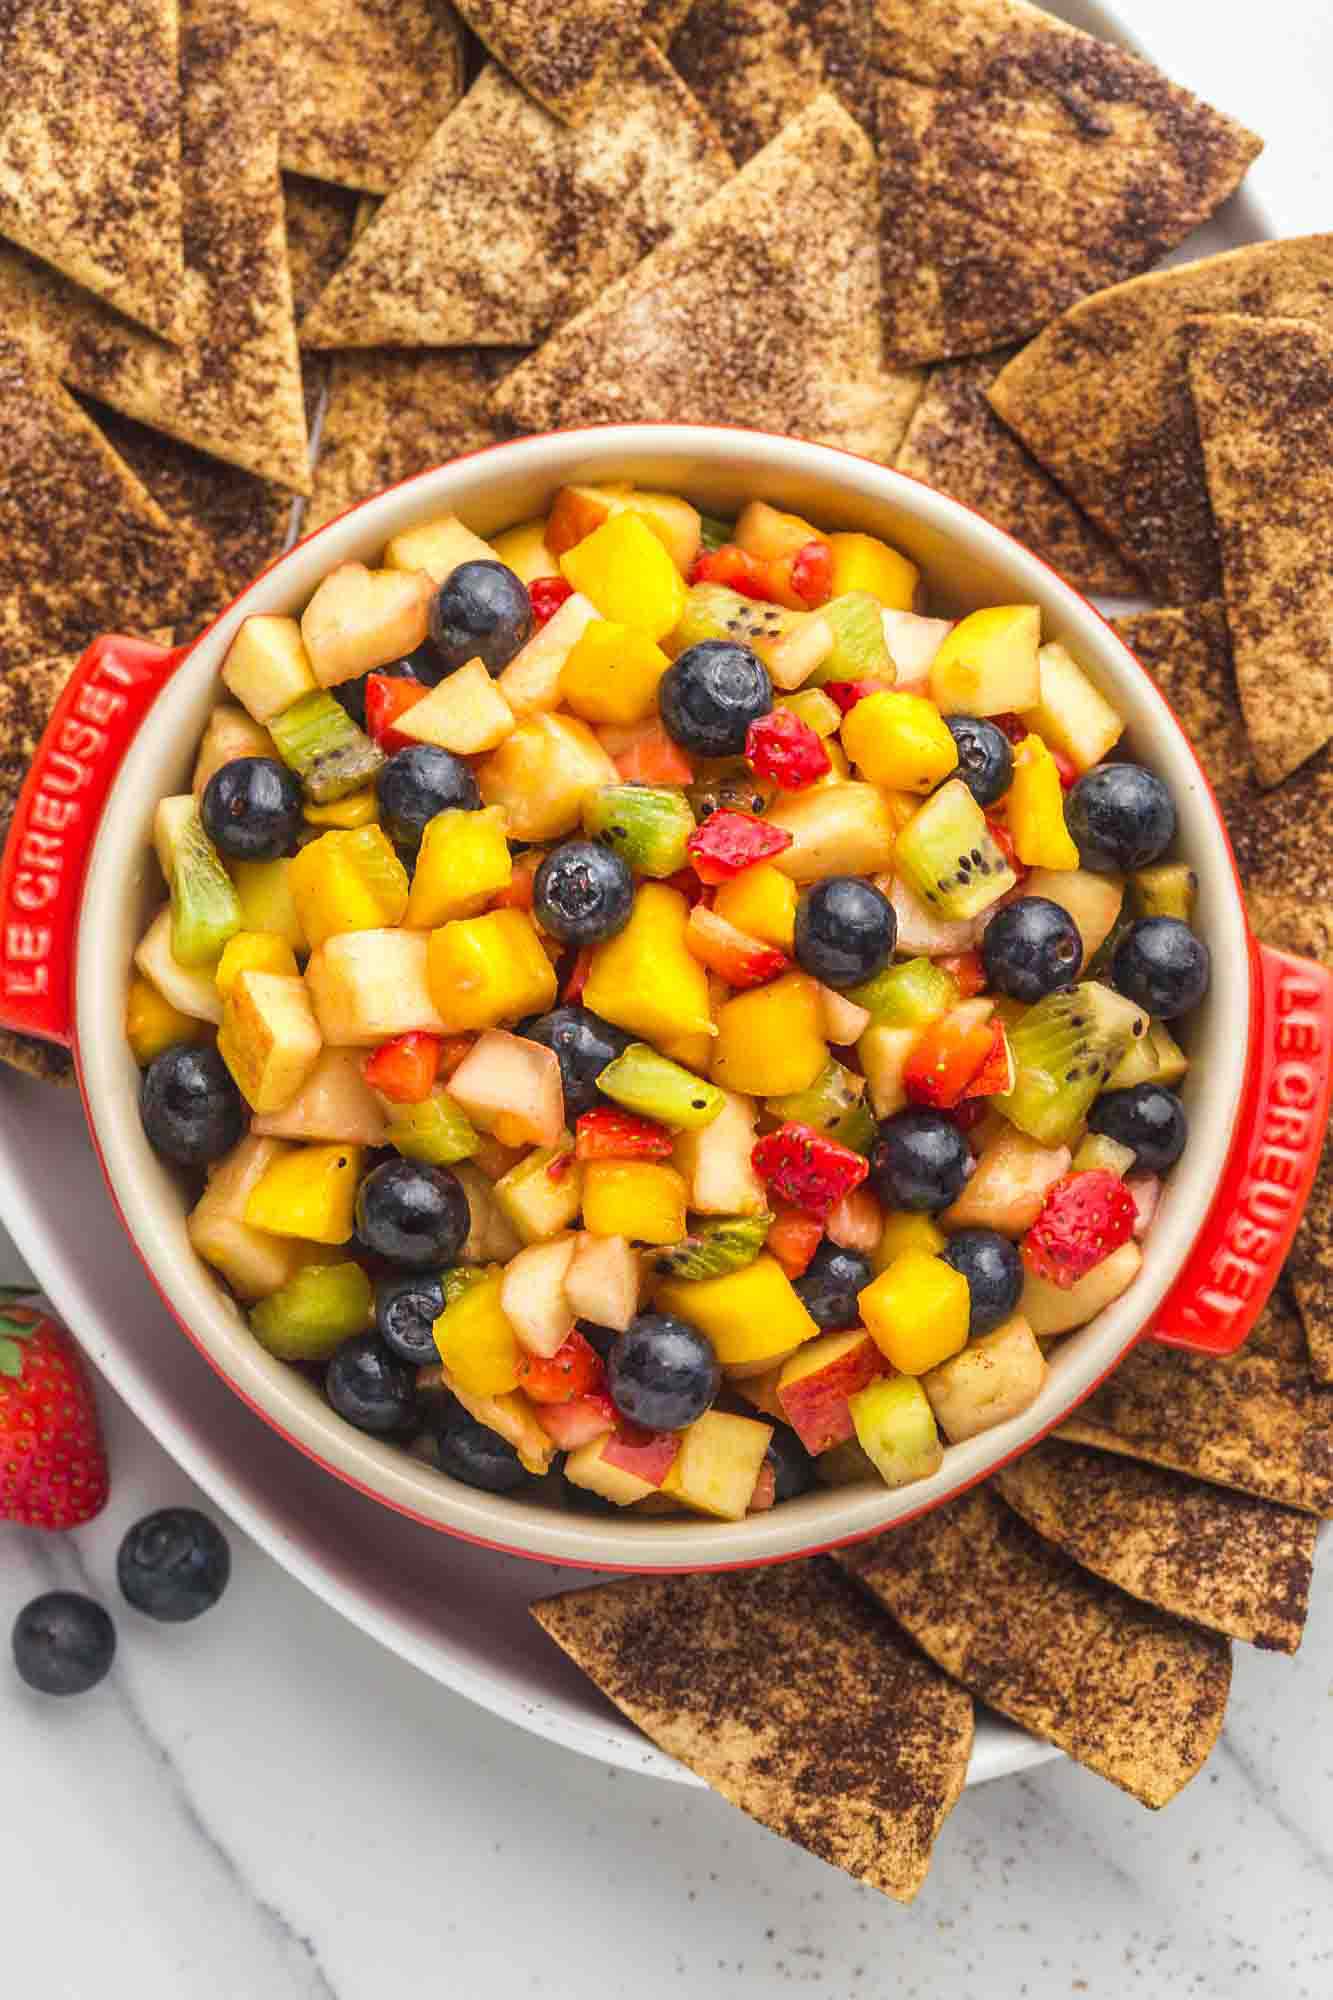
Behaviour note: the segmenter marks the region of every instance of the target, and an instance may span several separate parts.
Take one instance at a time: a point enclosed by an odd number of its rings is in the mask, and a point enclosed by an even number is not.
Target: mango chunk
[[[628,925],[620,934],[595,948],[583,999],[589,1009],[651,1042],[663,1044],[681,1036],[713,1033],[706,971],[688,950],[685,940],[689,911],[683,895],[661,884],[649,882],[639,888]]]
[[[657,1306],[682,1317],[710,1338],[722,1367],[758,1371],[775,1365],[820,1331],[775,1257],[763,1251],[748,1266],[720,1277],[695,1281],[668,1279],[656,1286]]]
[[[502,810],[491,806],[480,811],[447,808],[427,823],[413,874],[405,921],[409,928],[432,929],[454,919],[479,914],[494,895],[512,881],[512,860]]]
[[[717,1021],[718,1033],[712,1065],[712,1079],[730,1090],[758,1097],[779,1096],[809,1088],[828,1061],[817,982],[804,973],[793,972],[761,987],[737,995],[720,1008]]]
[[[250,1227],[275,1234],[329,1244],[344,1244],[353,1235],[356,1192],[362,1175],[364,1150],[361,1146],[330,1144],[284,1148],[265,1170],[249,1194],[243,1218]]]
[[[431,932],[428,944],[427,975],[432,999],[449,1033],[498,1026],[504,1021],[547,1010],[557,997],[556,974],[530,918],[523,910],[505,908],[472,918],[454,920]]]
[[[686,588],[679,570],[657,536],[638,515],[626,512],[615,514],[560,557],[561,571],[574,590],[589,598],[603,618],[644,632],[651,640],[660,641],[678,624],[686,605]]]

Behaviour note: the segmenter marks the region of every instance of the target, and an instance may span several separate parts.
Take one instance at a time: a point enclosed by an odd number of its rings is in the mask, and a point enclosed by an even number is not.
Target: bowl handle
[[[108,793],[137,730],[159,694],[189,652],[130,637],[106,635],[86,650],[58,699],[19,795],[0,865],[0,1026],[68,1046],[73,1042],[75,937],[86,863]]]
[[[1316,1174],[1328,1126],[1333,1035],[1333,975],[1321,964],[1251,942],[1254,1002],[1249,1071],[1229,1154],[1212,1208],[1183,1269],[1144,1334],[1165,1344],[1216,1355],[1232,1352],[1244,1342],[1267,1301],[1290,1249]]]

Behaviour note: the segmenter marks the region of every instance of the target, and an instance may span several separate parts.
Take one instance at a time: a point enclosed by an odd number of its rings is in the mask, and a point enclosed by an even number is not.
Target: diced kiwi
[[[734,522],[704,514],[700,514],[701,546],[704,551],[711,553],[721,547],[734,541],[736,526]]]
[[[596,1083],[602,1094],[634,1114],[682,1130],[700,1130],[714,1122],[726,1105],[725,1093],[684,1066],[662,1055],[647,1042],[632,1043],[597,1076]]]
[[[1154,1082],[1170,1088],[1183,1078],[1189,1067],[1188,1059],[1163,1023],[1151,1022],[1146,1035],[1133,1041],[1106,1084],[1108,1090],[1126,1089],[1145,1082]]]
[[[754,773],[742,760],[716,762],[687,789],[686,796],[697,822],[701,823],[715,811],[724,809],[742,811],[761,817],[777,795],[777,786]]]
[[[848,991],[845,997],[868,1010],[876,1023],[896,1028],[923,1027],[947,1013],[961,997],[957,981],[942,967],[923,956],[888,966],[870,980]]]
[[[867,591],[851,591],[829,601],[818,612],[833,631],[834,649],[809,678],[809,686],[819,686],[831,681],[871,679],[891,686],[897,675],[886,640],[880,601]]]
[[[580,1210],[582,1198],[582,1169],[573,1157],[572,1144],[567,1140],[557,1147],[533,1150],[494,1184],[493,1195],[501,1214],[525,1244],[545,1241],[571,1225]]]
[[[349,1261],[330,1265],[310,1265],[298,1270],[289,1282],[253,1308],[250,1315],[251,1330],[267,1351],[282,1360],[311,1362],[327,1359],[345,1338],[368,1331],[374,1318],[373,1293],[369,1278],[359,1264]]]
[[[1073,1171],[1106,1171],[1121,1179],[1134,1166],[1136,1155],[1132,1149],[1101,1133],[1088,1133],[1075,1151],[1071,1165]]]
[[[765,1242],[773,1217],[765,1213],[750,1217],[700,1219],[689,1236],[655,1254],[652,1265],[658,1274],[689,1281],[699,1281],[724,1276],[754,1262]]]
[[[685,612],[665,644],[674,656],[705,639],[729,639],[748,646],[767,664],[771,664],[775,647],[806,624],[810,614],[793,611],[775,604],[753,600],[723,585],[703,582],[688,589]]]
[[[326,804],[345,797],[371,783],[385,762],[384,755],[330,694],[321,690],[305,695],[269,722],[269,728],[281,758],[300,780],[306,796],[316,804]]]
[[[1152,1022],[1147,1037],[1157,1059],[1157,1068],[1154,1080],[1167,1087],[1171,1087],[1182,1080],[1189,1068],[1189,1060],[1164,1023]]]
[[[1138,917],[1171,917],[1187,923],[1191,922],[1199,881],[1194,870],[1184,863],[1160,863],[1139,871],[1132,876],[1130,885],[1134,914]]]
[[[1016,875],[991,833],[980,806],[962,780],[952,779],[925,801],[898,835],[894,866],[928,908],[950,919],[970,919],[988,908],[1016,884]]]
[[[1058,1146],[1068,1141],[1134,1041],[1147,1035],[1149,1017],[1129,1000],[1098,982],[1086,980],[1073,988],[1049,995],[1030,1008],[1008,1032],[1017,1074],[1013,1089],[992,1102],[1013,1124],[1043,1145]]]
[[[842,713],[835,701],[818,687],[809,687],[782,698],[777,704],[778,708],[794,714],[824,740],[836,735],[841,725]]]
[[[873,1481],[876,1475],[876,1468],[854,1436],[814,1457],[815,1476],[821,1485],[836,1488]]]
[[[697,824],[684,790],[678,787],[627,784],[596,787],[585,795],[582,804],[582,826],[589,837],[603,841],[639,874],[661,879],[674,875],[688,863],[687,843]]]
[[[384,1102],[389,1121],[389,1141],[402,1156],[432,1165],[447,1166],[471,1157],[480,1149],[481,1140],[464,1111],[442,1086],[437,1086],[425,1100],[408,1104]]]
[[[812,1084],[805,1090],[765,1100],[765,1110],[781,1122],[803,1123],[825,1132],[848,1148],[868,1155],[878,1130],[874,1116],[865,1100],[865,1079],[832,1058]]]
[[[204,828],[195,799],[188,794],[161,800],[154,825],[155,844],[170,892],[172,955],[178,964],[191,969],[215,965],[226,943],[243,928],[241,905],[234,885]]]

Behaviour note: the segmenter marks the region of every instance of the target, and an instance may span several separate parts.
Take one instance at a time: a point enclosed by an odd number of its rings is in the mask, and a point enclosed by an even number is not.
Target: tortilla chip
[[[932,1659],[976,1696],[1152,1808],[1167,1804],[1202,1767],[1220,1733],[1230,1684],[1231,1662],[1229,1643],[1128,1597],[1045,1543],[987,1487],[977,1487],[959,1499],[840,1554],[835,1559],[889,1611]]]
[[[639,20],[642,31],[665,50],[674,34],[691,10],[693,0],[645,0]]]
[[[1286,1270],[1304,1327],[1312,1376],[1317,1383],[1333,1389],[1333,1136],[1325,1145],[1309,1203]]]
[[[1218,597],[1221,591],[1219,561],[1185,363],[1185,321],[1214,312],[1303,319],[1333,331],[1333,239],[1332,235],[1258,244],[1142,277],[1081,303],[1029,344],[1003,371],[989,392],[992,404],[1030,450],[1145,577],[1154,593],[1169,604]]]
[[[343,189],[284,172],[283,182],[287,254],[291,279],[294,319],[300,325],[349,253],[354,238],[359,204],[357,196]]]
[[[754,1819],[899,1901],[911,1901],[925,1880],[935,1839],[964,1784],[973,1735],[972,1701],[938,1675],[825,1559],[729,1573],[635,1577],[575,1591],[531,1606],[547,1633],[644,1733]]]
[[[242,12],[273,27],[278,35],[276,59],[283,112],[281,159],[283,169],[352,189],[383,193],[392,188],[463,90],[463,36],[460,22],[444,0],[276,0],[243,0]]]
[[[994,1475],[1000,1496],[1043,1538],[1085,1569],[1161,1610],[1258,1647],[1295,1653],[1304,1629],[1318,1525],[1312,1517],[1123,1458],[1047,1440]]]
[[[985,392],[1009,357],[1006,353],[947,363],[930,372],[895,465],[984,514],[1033,550],[1085,592],[1124,597],[1141,595],[1142,583],[1097,528],[1081,513],[993,413]]]
[[[496,394],[495,407],[517,430],[542,431],[564,425],[633,419],[730,423],[798,435],[888,461],[896,451],[921,387],[920,371],[887,372],[880,361],[875,316],[878,289],[874,245],[874,158],[870,140],[827,92],[816,100],[668,240],[515,370]]]
[[[579,125],[594,111],[604,109],[609,75],[638,27],[639,0],[545,0],[460,0],[458,11],[490,52],[531,96],[568,124]]]
[[[271,30],[252,31],[236,20],[230,0],[184,0],[182,26],[187,341],[178,352],[145,334],[17,249],[0,248],[0,324],[27,343],[50,372],[103,403],[241,468],[301,492],[309,490],[307,446],[277,157],[278,115]]]
[[[179,339],[184,330],[179,44],[176,0],[102,0],[93,8],[69,0],[7,7],[0,33],[0,233],[132,318],[168,338]]]
[[[597,297],[688,219],[731,174],[732,164],[694,100],[656,48],[641,40],[618,82],[614,100],[591,125],[574,132],[533,102],[495,64],[488,65],[461,103],[444,121],[400,188],[388,198],[302,329],[306,347],[532,345]]]
[[[312,496],[305,510],[302,532],[310,532],[360,500],[442,462],[497,441],[497,428],[488,403],[494,384],[519,358],[518,350],[488,349],[452,351],[354,352],[333,357]]]
[[[870,0],[810,0],[796,9],[786,0],[697,0],[671,47],[671,60],[712,116],[735,160],[744,163],[772,139],[820,90],[834,90],[850,113],[869,126],[873,109]]]
[[[878,96],[887,351],[898,361],[925,361],[981,352],[1032,333],[1081,296],[1149,267],[1207,217],[1231,193],[1262,146],[1256,136],[1178,87],[1138,55],[1067,26],[1025,0],[877,0],[877,58],[883,72]]]

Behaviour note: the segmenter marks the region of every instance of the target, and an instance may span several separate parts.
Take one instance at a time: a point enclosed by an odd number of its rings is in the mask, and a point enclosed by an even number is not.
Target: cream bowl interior
[[[1250,1026],[1248,937],[1228,847],[1204,777],[1166,703],[1101,616],[1042,562],[973,512],[907,477],[832,450],[787,439],[711,427],[630,425],[514,441],[418,476],[331,523],[285,555],[202,636],[143,726],[115,783],[94,847],[79,918],[76,1011],[79,1062],[96,1138],[117,1204],[161,1295],[209,1360],[249,1405],[327,1469],[419,1520],[484,1543],[559,1563],[649,1570],[756,1563],[809,1552],[877,1531],[961,1490],[1049,1430],[1110,1369],[1152,1317],[1204,1222],[1226,1154],[1243,1088]],[[1150,763],[1171,787],[1179,817],[1178,849],[1200,875],[1197,923],[1213,950],[1214,987],[1187,1029],[1192,1068],[1183,1088],[1192,1132],[1145,1245],[1145,1265],[1134,1287],[1085,1328],[1060,1343],[1040,1398],[1024,1415],[948,1451],[936,1477],[894,1492],[876,1483],[816,1492],[743,1522],[573,1515],[543,1502],[477,1493],[340,1421],[302,1374],[268,1357],[188,1242],[181,1186],[146,1144],[137,1112],[138,1076],[122,1031],[132,951],[162,894],[149,839],[157,799],[188,787],[198,736],[218,693],[218,670],[239,624],[252,613],[299,613],[321,577],[340,560],[375,561],[387,540],[408,526],[452,510],[483,536],[542,512],[561,483],[621,479],[682,493],[713,514],[728,515],[753,496],[808,516],[823,528],[863,528],[903,548],[923,569],[932,610],[956,614],[992,602],[1040,603],[1046,638],[1062,641],[1129,719],[1124,749]]]

